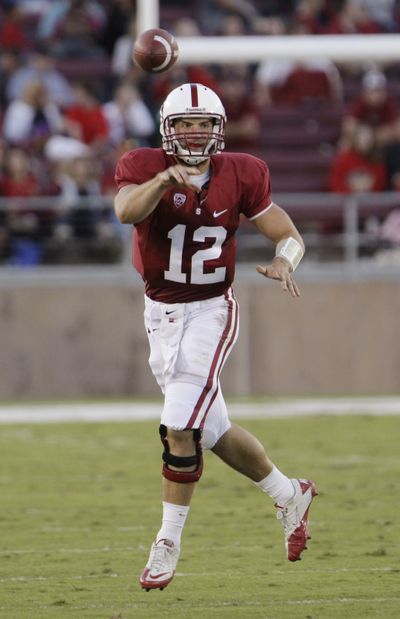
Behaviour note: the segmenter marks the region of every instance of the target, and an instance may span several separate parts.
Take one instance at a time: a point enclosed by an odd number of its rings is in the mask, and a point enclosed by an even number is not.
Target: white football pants
[[[144,319],[150,345],[149,365],[165,397],[163,410],[161,416],[161,424],[176,430],[198,428],[202,429],[202,446],[209,450],[230,427],[230,423],[219,380],[220,373],[238,336],[239,324],[239,307],[231,288],[224,295],[201,301],[169,304],[153,301],[145,295],[145,310]]]

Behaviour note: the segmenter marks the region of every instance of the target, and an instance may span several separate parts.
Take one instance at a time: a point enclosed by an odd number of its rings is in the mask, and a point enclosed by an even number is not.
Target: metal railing
[[[329,247],[341,251],[341,260],[346,263],[356,263],[362,255],[363,249],[374,246],[379,240],[378,232],[363,229],[363,225],[367,219],[373,217],[380,223],[390,211],[400,207],[400,192],[385,192],[381,193],[360,193],[347,195],[327,193],[276,193],[273,197],[274,201],[287,211],[303,234],[308,248],[308,259],[318,262]],[[130,260],[131,227],[119,224],[113,214],[113,201],[111,196],[82,197],[74,199],[61,196],[26,197],[0,198],[0,213],[7,213],[52,211],[55,221],[73,210],[82,209],[100,210],[109,209],[110,218],[122,240],[124,247],[119,264],[126,265]],[[248,222],[239,229],[238,240],[238,261],[246,261],[249,252],[265,251],[265,240]],[[334,232],[324,229],[326,223],[333,224]],[[0,269],[6,265],[0,263]],[[315,227],[310,232],[310,225]]]
[[[308,250],[313,249],[313,255],[316,259],[321,258],[327,248],[335,248],[342,251],[342,260],[347,263],[356,263],[362,255],[362,250],[378,246],[380,241],[378,228],[381,222],[391,210],[400,207],[400,192],[379,192],[373,193],[338,194],[326,193],[277,193],[273,195],[274,202],[281,206],[292,218],[304,237]],[[259,235],[251,233],[246,230],[240,241],[241,247],[254,247],[260,243]],[[375,220],[376,226],[374,230],[365,229],[365,223],[372,218]],[[317,224],[317,232],[311,232],[307,231],[311,223]],[[334,231],[329,231],[330,226]]]

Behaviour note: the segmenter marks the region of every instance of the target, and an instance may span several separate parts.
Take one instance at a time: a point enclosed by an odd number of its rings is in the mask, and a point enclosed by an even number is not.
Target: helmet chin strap
[[[178,158],[182,160],[185,163],[190,166],[196,166],[205,161],[210,157],[198,156],[200,157],[192,156],[178,156]]]
[[[181,152],[180,153],[178,149],[174,156],[182,161],[187,165],[192,166],[196,166],[210,158],[210,155],[202,153],[196,153],[191,154],[187,152]]]

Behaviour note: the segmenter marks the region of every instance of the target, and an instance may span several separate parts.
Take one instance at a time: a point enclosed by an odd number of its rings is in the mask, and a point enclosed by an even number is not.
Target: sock
[[[189,506],[183,506],[172,504],[167,502],[163,502],[163,516],[161,528],[157,534],[156,541],[163,539],[168,539],[174,542],[175,546],[179,547],[182,533],[189,510]]]
[[[269,475],[260,481],[255,483],[258,487],[270,496],[278,505],[285,505],[294,495],[295,491],[291,480],[285,475],[273,464],[273,469]]]

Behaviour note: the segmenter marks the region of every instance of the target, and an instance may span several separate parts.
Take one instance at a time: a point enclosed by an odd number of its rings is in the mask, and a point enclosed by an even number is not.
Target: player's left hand
[[[295,298],[300,296],[300,291],[295,281],[292,276],[289,263],[285,260],[279,257],[274,257],[271,264],[264,266],[258,265],[256,268],[258,272],[268,278],[280,281],[281,288],[285,291],[290,292],[291,296]]]

